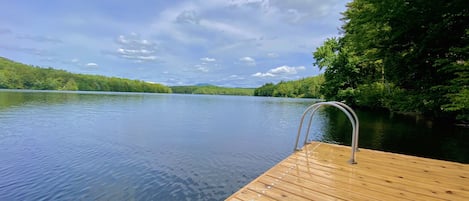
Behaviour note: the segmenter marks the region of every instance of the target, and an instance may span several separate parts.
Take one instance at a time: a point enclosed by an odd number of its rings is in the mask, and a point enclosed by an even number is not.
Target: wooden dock
[[[230,201],[271,200],[395,200],[419,200],[423,201],[440,200],[469,200],[469,164],[465,164],[410,156],[385,152],[363,149],[357,152],[357,160],[358,164],[352,165],[347,162],[350,156],[350,147],[317,142],[307,145],[300,151],[294,153],[238,191],[226,199]]]

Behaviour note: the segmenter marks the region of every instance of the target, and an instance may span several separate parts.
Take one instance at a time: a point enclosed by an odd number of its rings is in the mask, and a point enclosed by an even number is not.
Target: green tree
[[[70,73],[63,70],[58,70],[51,68],[43,68],[25,65],[0,57],[0,88],[13,89],[28,89],[51,90],[71,90],[94,91],[111,91],[134,92],[146,92],[167,93],[171,93],[171,89],[160,84],[150,83],[137,80],[132,80],[120,78],[112,78],[101,76],[77,74]]]
[[[260,87],[255,89],[254,94],[254,96],[273,96],[273,93],[275,89],[275,85],[272,83],[266,83]]]
[[[68,80],[66,84],[61,88],[59,89],[61,90],[65,90],[74,91],[78,90],[78,86],[75,81],[74,79],[69,79],[71,80]]]
[[[329,39],[313,53],[315,64],[321,69],[325,68],[325,82],[321,90],[327,99],[345,100],[357,105],[366,106],[371,106],[365,103],[376,102],[371,107],[385,107],[398,110],[419,112],[434,116],[459,115],[468,110],[461,106],[465,97],[467,67],[465,63],[468,57],[467,53],[469,21],[469,8],[466,1],[460,0],[437,1],[375,0],[354,0],[347,5],[347,9],[343,14],[342,37]]]
[[[260,87],[255,89],[254,92],[254,96],[266,96],[283,97],[306,98],[321,98],[320,89],[321,86],[324,81],[324,76],[319,74],[318,76],[310,77],[292,81],[282,81],[277,84],[269,83],[265,84]]]

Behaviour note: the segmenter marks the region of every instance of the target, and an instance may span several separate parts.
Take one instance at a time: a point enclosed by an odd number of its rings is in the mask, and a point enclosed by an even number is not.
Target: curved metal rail
[[[354,136],[353,134],[354,138],[353,138],[351,143],[355,142],[354,146],[353,144],[351,145],[356,149],[354,150],[359,151],[358,145],[359,135],[359,121],[358,117],[352,108],[345,104],[341,102],[335,101],[329,101],[338,104],[348,110],[352,115],[355,120],[356,128],[355,126]]]
[[[356,151],[358,151],[358,143],[359,125],[359,121],[357,116],[355,112],[347,105],[343,103],[335,101],[331,101],[329,102],[322,102],[314,104],[307,108],[303,114],[300,123],[296,140],[294,150],[295,151],[301,150],[301,148],[298,148],[298,144],[301,133],[304,120],[307,114],[311,111],[311,115],[310,117],[306,135],[304,141],[304,145],[308,143],[308,138],[312,122],[313,117],[316,111],[321,107],[326,105],[335,107],[341,110],[347,116],[350,121],[352,125],[352,146],[351,144],[352,150],[351,157],[349,161],[350,164],[357,164],[355,156]]]

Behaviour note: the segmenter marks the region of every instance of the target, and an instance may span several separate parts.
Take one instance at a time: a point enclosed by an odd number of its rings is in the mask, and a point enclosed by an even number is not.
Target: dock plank
[[[469,165],[460,163],[417,157],[386,152],[362,149],[357,154],[357,164],[353,165],[347,163],[350,156],[350,147],[318,142],[309,143],[300,151],[294,153],[225,200],[423,200],[469,200]]]

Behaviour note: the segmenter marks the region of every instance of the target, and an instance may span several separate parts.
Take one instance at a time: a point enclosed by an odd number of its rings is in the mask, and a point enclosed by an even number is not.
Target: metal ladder
[[[303,114],[301,119],[295,144],[294,151],[298,151],[302,149],[298,145],[305,117],[310,113],[311,113],[309,120],[308,127],[306,131],[306,135],[304,141],[303,146],[307,144],[312,143],[308,139],[313,117],[316,111],[320,108],[324,106],[332,106],[337,108],[344,112],[350,121],[352,125],[352,141],[351,148],[352,146],[351,157],[348,162],[351,164],[357,164],[355,155],[358,150],[359,123],[358,117],[351,107],[341,102],[333,101],[328,102],[322,102],[316,103],[307,108]]]

